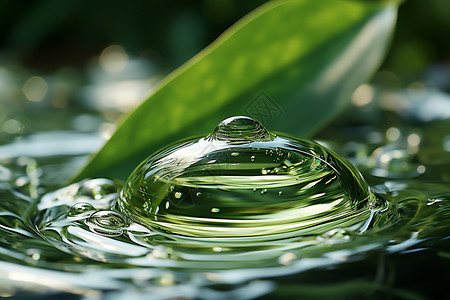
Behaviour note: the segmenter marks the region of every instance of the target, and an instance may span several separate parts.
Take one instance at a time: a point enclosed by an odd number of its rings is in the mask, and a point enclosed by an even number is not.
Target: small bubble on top
[[[226,119],[219,123],[212,134],[209,137],[210,139],[231,142],[232,143],[246,143],[255,142],[268,141],[272,140],[275,136],[267,131],[262,124],[258,121],[249,117],[243,116],[235,116]]]

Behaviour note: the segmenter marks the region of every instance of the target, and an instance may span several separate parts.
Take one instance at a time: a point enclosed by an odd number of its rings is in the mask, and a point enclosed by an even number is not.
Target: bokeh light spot
[[[38,76],[31,76],[25,83],[23,87],[23,92],[26,97],[29,101],[33,101],[38,102],[42,100],[46,96],[48,88],[48,86],[46,82],[42,77]]]
[[[122,72],[125,68],[128,62],[128,56],[126,52],[122,46],[118,45],[111,45],[104,49],[101,54],[99,58],[99,64],[106,72],[111,73],[118,73]]]

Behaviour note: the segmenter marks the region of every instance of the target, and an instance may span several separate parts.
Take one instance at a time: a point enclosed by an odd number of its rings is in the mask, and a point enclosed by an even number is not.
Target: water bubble
[[[91,212],[91,213],[95,211],[95,209],[91,204],[87,203],[77,203],[70,208],[67,214],[70,217],[76,216],[81,214],[85,214],[87,212]]]
[[[358,171],[344,159],[317,143],[269,133],[258,121],[245,117],[233,117],[221,122],[211,135],[186,141],[162,150],[142,162],[130,176],[121,192],[117,207],[123,213],[158,232],[170,235],[208,239],[216,247],[225,247],[228,240],[234,243],[249,236],[263,240],[272,236],[294,237],[305,234],[320,234],[343,223],[347,225],[363,223],[371,214],[368,203],[378,203]]]
[[[284,254],[280,256],[278,260],[280,264],[285,265],[291,265],[297,258],[297,257],[294,253],[290,252],[286,253],[284,253]]]
[[[164,272],[160,277],[155,280],[155,284],[156,283],[162,286],[172,286],[176,284],[176,278],[174,274],[169,272]]]
[[[40,260],[42,255],[42,251],[40,249],[32,248],[31,248],[26,250],[26,254],[32,261],[36,261]]]
[[[96,179],[87,180],[82,182],[78,192],[78,195],[88,196],[93,198],[97,200],[101,199],[106,196],[117,193],[117,187],[114,182],[108,179],[100,178]]]
[[[326,244],[338,244],[346,242],[351,240],[351,237],[348,231],[344,229],[340,228],[336,228],[328,231],[321,235],[316,238],[319,241]]]
[[[273,139],[274,135],[270,133],[263,127],[261,123],[251,118],[243,116],[239,116],[235,117],[231,117],[221,122],[216,128],[209,138],[210,139],[221,141],[226,141],[230,143],[241,143],[269,141]]]
[[[113,211],[105,210],[101,210],[92,214],[85,222],[93,232],[104,235],[111,236],[116,236],[121,235],[126,224],[126,222],[123,216],[117,212]]]
[[[161,245],[156,245],[150,254],[152,257],[160,259],[167,259],[172,257],[173,256],[173,252],[171,248]]]

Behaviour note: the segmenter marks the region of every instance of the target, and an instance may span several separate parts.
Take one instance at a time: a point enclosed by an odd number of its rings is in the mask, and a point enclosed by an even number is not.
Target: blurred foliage
[[[35,0],[26,1],[2,0],[0,4],[0,55],[14,58],[26,65],[43,69],[56,68],[66,64],[77,64],[84,63],[107,46],[113,44],[119,44],[134,55],[147,55],[160,57],[168,69],[172,69],[181,64],[207,45],[238,19],[264,2],[263,0],[250,1],[228,0],[197,0],[191,1],[173,0],[169,3],[163,0],[143,1],[139,0],[119,1],[109,1],[103,0],[93,1],[81,0],[77,1]],[[421,75],[430,64],[448,62],[450,58],[450,0],[406,0],[399,12],[398,28],[391,52],[382,68],[391,70],[408,80]]]
[[[447,38],[450,34],[450,1],[446,0],[407,0],[400,8],[396,34],[393,43],[390,53],[386,60],[384,67],[393,71],[401,78],[408,80],[417,80],[430,66],[438,63],[445,64],[450,68],[450,39]]]
[[[166,77],[146,101],[124,119],[113,135],[79,175],[77,179],[94,176],[112,176],[125,178],[139,161],[158,149],[178,139],[210,132],[219,121],[233,115],[248,115],[258,119],[271,129],[305,137],[310,136],[346,107],[354,90],[374,73],[384,57],[396,19],[397,5],[327,0],[312,2],[304,1],[283,1],[267,3],[240,20],[216,41],[175,72]]]
[[[13,57],[25,64],[42,69],[59,67],[64,64],[77,64],[84,63],[107,46],[113,44],[120,44],[133,55],[162,55],[163,61],[173,68],[184,62],[212,41],[222,32],[238,19],[265,1],[211,0],[182,1],[178,0],[168,2],[161,0],[146,1],[138,0],[123,1],[109,0],[89,1],[85,0],[73,1],[43,0],[29,1],[25,3],[12,0],[0,1],[0,47]]]

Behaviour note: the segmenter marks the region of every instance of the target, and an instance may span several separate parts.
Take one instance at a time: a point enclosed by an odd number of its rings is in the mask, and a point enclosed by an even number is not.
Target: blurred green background
[[[266,1],[212,0],[180,1],[134,1],[69,1],[47,0],[22,2],[11,0],[0,1],[0,144],[4,144],[31,133],[54,129],[84,131],[101,131],[104,138],[108,138],[114,130],[114,124],[120,115],[136,106],[150,94],[158,81],[190,58],[214,40],[237,20]],[[399,89],[411,86],[420,88],[424,85],[446,91],[450,90],[450,0],[408,0],[400,7],[397,30],[387,58],[371,83],[377,86]],[[101,115],[101,121],[92,115]]]
[[[169,2],[160,0],[146,1],[133,0],[129,1],[62,1],[54,0],[21,2],[12,0],[5,0],[0,3],[0,60],[2,64],[14,63],[43,72],[51,72],[63,66],[83,66],[108,46],[114,44],[121,45],[130,56],[151,58],[165,73],[180,65],[211,42],[239,18],[266,1],[252,1],[224,0],[183,1],[179,0]],[[407,0],[400,9],[397,31],[392,48],[383,68],[391,70],[407,80],[419,77],[431,66],[438,64],[449,65],[450,55],[450,0]]]

